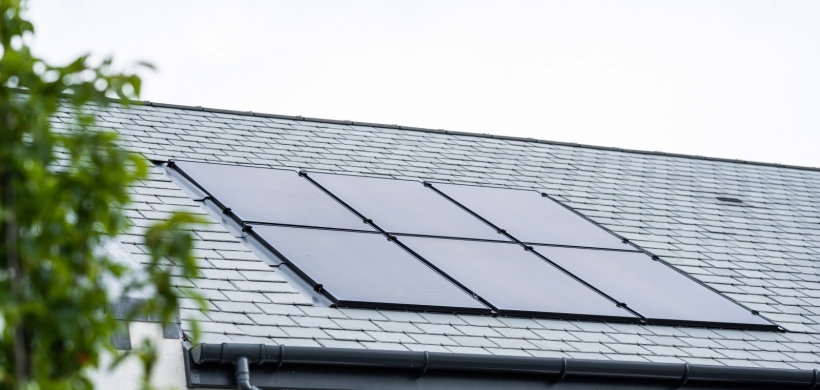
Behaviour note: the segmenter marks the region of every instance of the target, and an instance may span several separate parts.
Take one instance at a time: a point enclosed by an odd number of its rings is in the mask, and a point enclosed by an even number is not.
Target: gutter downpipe
[[[678,363],[656,363],[587,360],[583,359],[549,358],[485,355],[406,351],[394,351],[309,347],[287,347],[287,358],[285,345],[244,344],[210,344],[202,343],[190,349],[189,355],[193,364],[215,363],[236,365],[236,377],[239,390],[260,390],[250,383],[249,364],[275,365],[272,371],[277,371],[284,363],[323,366],[373,368],[391,368],[417,370],[419,378],[429,371],[479,371],[512,374],[536,374],[553,376],[560,382],[565,376],[667,381],[679,387],[687,383],[698,382],[721,384],[743,384],[777,386],[799,386],[805,389],[815,389],[818,384],[818,370],[808,370],[713,366]]]
[[[231,363],[235,365],[235,376],[238,390],[262,390],[251,384],[250,380],[249,359],[245,355],[248,349],[245,347],[240,347],[236,344],[230,344],[224,343],[220,345],[207,344],[201,344],[204,348],[208,348],[212,354],[215,346],[219,348],[219,359],[211,357],[211,362],[217,362],[221,364]],[[264,360],[254,359],[258,363],[264,363]],[[261,344],[258,348],[261,350]]]
[[[236,377],[238,390],[262,390],[255,386],[250,383],[250,374],[249,370],[248,359],[243,357],[237,359],[235,363],[236,367]]]

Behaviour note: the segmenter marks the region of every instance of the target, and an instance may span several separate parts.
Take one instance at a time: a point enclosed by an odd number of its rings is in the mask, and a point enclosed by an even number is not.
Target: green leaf
[[[93,389],[87,370],[99,366],[101,354],[114,352],[109,340],[122,324],[106,309],[120,297],[112,296],[103,280],[118,280],[125,284],[125,291],[152,289],[154,297],[137,308],[132,315],[150,315],[170,322],[179,305],[171,273],[193,278],[199,274],[192,248],[191,226],[204,221],[188,213],[170,213],[168,219],[146,229],[145,244],[150,260],[140,269],[131,269],[108,258],[99,246],[129,228],[127,213],[131,200],[129,187],[147,178],[149,164],[144,158],[119,147],[117,133],[98,129],[95,107],[118,111],[138,98],[143,84],[137,74],[112,72],[110,58],[92,67],[86,54],[62,66],[54,66],[32,55],[21,36],[34,33],[34,26],[22,17],[20,0],[0,0],[0,193],[0,375],[0,389]],[[144,365],[146,375],[150,373],[156,356],[149,344],[133,352]],[[153,69],[149,64],[139,63],[138,67]],[[150,387],[146,376],[142,387]],[[59,130],[51,124],[61,122]]]

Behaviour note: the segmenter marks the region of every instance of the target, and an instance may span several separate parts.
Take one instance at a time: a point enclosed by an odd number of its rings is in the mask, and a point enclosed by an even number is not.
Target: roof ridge
[[[412,131],[474,137],[537,143],[562,146],[568,146],[589,149],[646,155],[651,155],[730,163],[791,169],[820,172],[820,167],[813,167],[755,161],[685,154],[601,146],[539,139],[528,137],[521,137],[436,129],[388,124],[308,117],[223,109],[145,101],[131,101],[130,103],[154,107],[166,108],[251,116],[334,124],[365,126]]]

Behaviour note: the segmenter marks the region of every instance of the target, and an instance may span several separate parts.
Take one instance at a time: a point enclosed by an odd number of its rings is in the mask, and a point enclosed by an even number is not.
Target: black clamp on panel
[[[629,240],[625,238],[622,238],[622,243],[627,244],[629,243]]]
[[[176,162],[175,164],[174,160],[168,160],[167,163],[167,167],[168,167],[172,168],[176,166]]]
[[[535,249],[532,246],[526,245],[525,244],[524,249],[527,251],[532,251]]]
[[[660,259],[657,255],[652,255],[652,260],[657,261],[661,260]]]
[[[545,193],[542,192],[541,195],[543,197],[549,197],[549,195]]]
[[[393,235],[389,234],[386,235],[388,240],[391,241],[397,241],[397,237]]]
[[[300,170],[298,173],[299,176],[302,177],[308,177],[308,173]]]
[[[364,223],[371,224],[373,223],[373,220],[368,218],[364,218],[363,221]]]
[[[502,234],[506,234],[506,230],[504,229],[497,229],[497,233]]]
[[[221,211],[223,211],[223,214],[228,215],[230,212],[231,214],[231,208],[225,208]]]
[[[242,228],[241,231],[244,232],[249,232],[254,228],[252,227],[254,226],[245,224]]]
[[[430,182],[424,181],[423,183],[424,187],[432,187],[432,184]]]
[[[627,304],[622,302],[616,302],[616,306],[620,308],[627,308]]]
[[[314,286],[314,290],[318,292],[321,292],[323,289],[323,285],[321,284],[317,284]]]

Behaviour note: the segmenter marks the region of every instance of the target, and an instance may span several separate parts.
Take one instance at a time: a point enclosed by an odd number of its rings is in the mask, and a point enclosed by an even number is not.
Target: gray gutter
[[[305,389],[387,389],[472,389],[599,388],[616,389],[625,388],[702,388],[717,389],[740,388],[788,388],[815,389],[818,381],[818,370],[778,369],[700,365],[684,363],[659,363],[484,355],[426,352],[369,350],[252,344],[200,344],[190,349],[186,354],[186,373],[189,388],[249,388],[251,383],[261,389],[282,388]],[[250,374],[242,373],[242,382],[237,384],[235,366],[250,367]]]

